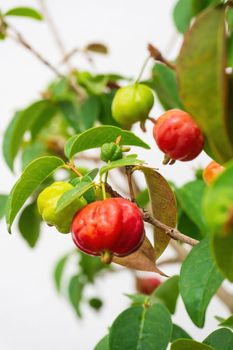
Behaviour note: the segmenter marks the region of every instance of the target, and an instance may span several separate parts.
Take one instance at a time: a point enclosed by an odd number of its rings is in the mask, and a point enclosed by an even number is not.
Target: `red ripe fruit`
[[[204,137],[199,127],[186,112],[177,109],[173,109],[160,116],[155,125],[153,131],[153,135],[156,142],[160,150],[164,152],[167,158],[173,160],[188,161],[192,160],[197,157],[202,150],[204,146]]]
[[[161,284],[161,281],[157,278],[153,277],[141,278],[138,277],[136,280],[136,288],[138,292],[144,294],[148,295],[152,294],[157,287]]]
[[[144,226],[142,214],[137,206],[133,203],[125,199],[119,198],[112,198],[101,201],[97,201],[90,204],[77,213],[73,219],[71,226],[72,235],[74,242],[79,249],[84,252],[91,255],[101,255],[103,262],[107,263],[111,262],[112,255],[120,256],[124,256],[129,254],[136,250],[141,244],[144,238]]]

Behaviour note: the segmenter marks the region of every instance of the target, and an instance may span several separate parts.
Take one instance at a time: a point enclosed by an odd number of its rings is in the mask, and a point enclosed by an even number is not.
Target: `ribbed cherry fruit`
[[[142,215],[138,207],[133,203],[125,199],[119,198],[111,198],[101,201],[97,201],[87,205],[84,209],[78,212],[74,217],[71,225],[71,229],[73,240],[77,247],[82,251],[91,255],[101,255],[103,262],[110,263],[113,255],[120,256],[125,256],[136,250],[142,244],[144,237],[144,225]]]
[[[147,277],[141,278],[143,277],[137,277],[136,280],[136,288],[138,292],[144,294],[148,295],[152,294],[157,287],[161,284],[161,282],[158,278],[152,277]]]
[[[167,159],[172,160],[188,161],[192,160],[198,156],[203,149],[204,145],[204,137],[201,130],[188,113],[177,109],[174,109],[167,112],[158,118],[153,130],[153,135],[156,142],[160,150],[164,152]]]
[[[215,161],[211,161],[208,166],[204,169],[203,174],[203,178],[207,185],[211,184],[220,173],[223,172],[224,169],[225,168],[216,162]]]

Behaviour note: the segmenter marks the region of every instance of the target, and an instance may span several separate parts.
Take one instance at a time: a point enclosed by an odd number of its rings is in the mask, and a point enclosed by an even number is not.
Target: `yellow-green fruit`
[[[73,188],[71,184],[64,182],[55,182],[43,190],[38,197],[37,202],[39,212],[43,219],[48,225],[55,226],[59,232],[66,233],[70,232],[70,225],[74,215],[78,211],[87,204],[86,200],[82,197],[78,198],[63,210],[56,214],[56,206],[59,199],[63,194]]]
[[[154,97],[151,89],[145,85],[137,83],[130,86],[123,87],[118,90],[113,100],[112,107],[112,113],[113,117],[119,124],[128,126],[138,121],[145,121],[148,116],[151,109],[154,103]]]

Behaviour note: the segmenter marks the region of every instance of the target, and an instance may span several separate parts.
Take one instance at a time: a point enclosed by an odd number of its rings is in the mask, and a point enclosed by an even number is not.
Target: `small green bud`
[[[101,157],[100,155],[101,160],[102,160],[106,162],[110,161],[114,161],[122,158],[122,147],[117,144],[113,142],[109,142],[111,143],[106,143],[102,145],[101,150]]]

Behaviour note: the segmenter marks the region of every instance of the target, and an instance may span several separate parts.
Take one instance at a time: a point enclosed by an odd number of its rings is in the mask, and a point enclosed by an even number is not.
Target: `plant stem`
[[[145,69],[151,57],[151,55],[149,55],[145,60],[142,66],[137,79],[136,78],[135,84],[139,83],[141,79]]]
[[[142,210],[143,220],[148,223],[149,223],[155,227],[162,229],[165,233],[166,234],[172,238],[172,239],[180,241],[189,245],[194,246],[196,245],[200,242],[185,235],[176,229],[168,226],[156,219],[147,211],[146,210]],[[111,194],[112,197],[119,197],[124,198],[117,192],[107,183],[106,182],[105,188],[107,192]]]
[[[69,169],[75,173],[78,177],[82,177],[82,175],[75,166],[72,162],[67,162],[67,165],[68,169]]]
[[[176,66],[172,63],[163,57],[163,56],[159,50],[151,44],[149,42],[148,47],[147,47],[151,57],[153,57],[156,61],[160,61],[161,62],[170,68],[174,70],[176,69]]]

